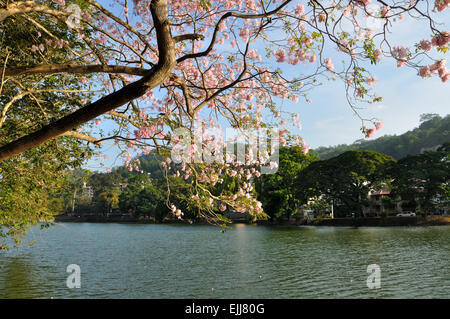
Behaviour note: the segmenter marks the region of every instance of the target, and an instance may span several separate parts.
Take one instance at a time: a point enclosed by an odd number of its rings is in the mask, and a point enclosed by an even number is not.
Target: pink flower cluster
[[[371,2],[371,0],[356,0],[356,4],[362,6],[366,6],[370,4]]]
[[[375,131],[375,129],[371,128],[367,130],[366,133],[365,137],[368,138],[372,137],[372,136]]]
[[[380,56],[382,55],[382,53],[381,49],[376,49],[375,51],[374,49],[374,54],[377,62],[381,61],[380,60]]]
[[[422,78],[429,77],[437,72],[439,77],[441,78],[442,82],[446,82],[450,77],[450,73],[449,73],[447,68],[445,67],[446,59],[443,59],[431,65],[427,65],[420,68],[418,74],[418,75],[422,77]]]
[[[375,77],[369,77],[368,79],[367,77],[367,82],[369,86],[371,86],[375,84],[376,84],[377,80]]]
[[[274,53],[277,62],[281,63],[286,61],[286,54],[285,50],[281,48],[274,52]]]
[[[294,13],[299,16],[303,14],[304,12],[304,6],[300,4],[297,4],[294,8]]]
[[[323,11],[319,16],[318,21],[320,22],[324,22],[326,19],[326,15]]]
[[[391,10],[390,6],[383,6],[383,8],[381,10],[381,16],[385,18],[389,16],[390,14],[390,8]]]
[[[450,8],[450,0],[436,0],[435,3],[435,7],[438,12],[442,12],[444,10],[448,8]]]
[[[378,130],[382,128],[382,122],[380,121],[378,122],[377,122],[373,125],[375,125],[375,129]]]
[[[450,32],[446,31],[444,31],[439,34],[438,34],[433,37],[431,42],[433,46],[443,47],[444,46],[450,42]]]
[[[378,130],[382,128],[382,121],[377,121],[379,122],[374,122],[374,124],[375,128],[371,128],[369,129],[365,126],[362,127],[363,134],[364,132],[365,134],[365,138],[371,138],[376,130]]]
[[[39,51],[43,52],[44,50],[45,49],[43,44],[38,45],[40,46],[32,45],[31,52],[33,52],[33,53],[37,51]]]
[[[302,153],[306,155],[309,151],[310,149],[311,148],[307,145],[303,145],[301,151],[302,149]]]
[[[329,71],[333,71],[334,70],[334,66],[332,62],[331,58],[325,58],[324,61],[326,67]]]
[[[402,46],[395,46],[392,51],[392,54],[395,59],[397,59],[397,67],[400,67],[405,65],[407,61],[407,50]]]
[[[248,37],[250,34],[250,30],[247,28],[242,28],[240,31],[240,37],[244,40],[242,41],[247,41]]]
[[[432,46],[431,42],[427,40],[424,39],[420,41],[420,48],[426,52],[429,52],[431,50]]]
[[[144,127],[138,130],[135,130],[134,133],[137,139],[148,138],[153,137],[155,134],[156,128],[152,126],[153,127]]]

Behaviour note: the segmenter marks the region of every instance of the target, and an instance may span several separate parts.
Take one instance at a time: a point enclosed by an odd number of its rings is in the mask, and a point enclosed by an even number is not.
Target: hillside
[[[320,147],[314,150],[319,155],[321,159],[328,159],[349,150],[372,150],[392,156],[397,160],[410,154],[415,154],[420,153],[424,150],[433,148],[450,140],[450,114],[442,118],[435,114],[423,114],[421,117],[421,123],[419,127],[400,135],[386,135],[371,141],[363,140],[356,140],[352,145],[343,144],[331,147]]]

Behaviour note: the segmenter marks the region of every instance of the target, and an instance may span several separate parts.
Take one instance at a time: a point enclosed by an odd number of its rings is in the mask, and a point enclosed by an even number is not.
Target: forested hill
[[[386,154],[398,159],[402,158],[410,154],[415,154],[420,153],[426,149],[430,149],[445,142],[450,141],[450,114],[442,118],[436,114],[423,114],[421,117],[421,123],[419,127],[400,135],[386,135],[371,141],[361,139],[356,141],[350,145],[344,144],[331,147],[320,147],[315,150],[321,159],[328,159],[350,150],[371,150]]]

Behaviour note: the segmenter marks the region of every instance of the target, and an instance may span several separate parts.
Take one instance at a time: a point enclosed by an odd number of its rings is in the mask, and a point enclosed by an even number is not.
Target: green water
[[[361,228],[295,227],[272,227],[245,225],[238,225],[223,234],[214,226],[174,225],[128,225],[122,224],[62,223],[49,230],[33,229],[27,240],[36,240],[35,246],[0,253],[0,298],[287,298],[450,298],[450,227]],[[66,267],[70,264],[78,264],[81,269],[81,288],[68,289],[66,285]],[[366,281],[368,276],[367,269],[368,264],[378,264],[381,270],[381,289],[368,289]]]

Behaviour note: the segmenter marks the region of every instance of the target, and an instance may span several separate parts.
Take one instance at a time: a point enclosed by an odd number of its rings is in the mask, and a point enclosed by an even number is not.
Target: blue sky
[[[450,108],[450,83],[444,83],[436,76],[425,79],[420,78],[415,70],[405,67],[397,68],[396,62],[388,58],[383,58],[381,62],[375,66],[367,66],[378,81],[374,88],[375,93],[383,97],[383,102],[365,106],[360,112],[364,118],[377,118],[383,121],[383,128],[375,133],[371,139],[375,139],[384,135],[401,134],[418,126],[420,113],[437,113],[443,116],[448,115]],[[312,90],[307,96],[312,99],[312,104],[308,104],[300,97],[298,104],[286,99],[283,104],[283,110],[299,113],[302,121],[302,129],[293,131],[305,139],[307,144],[314,148],[342,144],[348,144],[363,137],[360,130],[361,122],[355,115],[347,103],[343,83],[339,81],[325,81],[323,85]],[[409,46],[424,38],[430,39],[430,33],[426,27],[426,23],[420,23],[406,17],[402,23],[394,23],[390,37],[390,42],[395,45]],[[109,157],[102,168],[97,160],[92,160],[85,166],[92,170],[102,170],[107,167],[113,167],[121,164],[121,160],[115,158],[119,150],[111,144],[106,143],[102,148],[103,153]],[[441,23],[441,29],[449,30],[450,12],[438,16]],[[335,66],[339,65],[338,56],[330,50],[329,56],[333,58]],[[301,65],[291,66],[286,63],[286,68],[301,68]],[[106,129],[110,126],[107,122],[103,122]],[[445,57],[442,53],[439,57]]]

